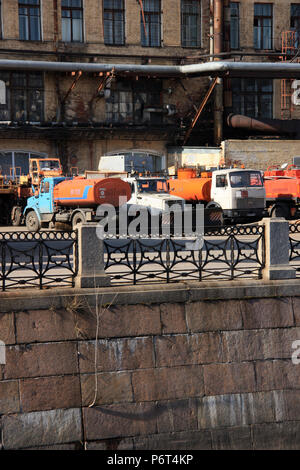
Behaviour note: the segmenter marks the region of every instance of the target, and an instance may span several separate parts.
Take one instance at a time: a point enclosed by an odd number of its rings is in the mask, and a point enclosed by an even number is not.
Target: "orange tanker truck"
[[[206,209],[216,207],[222,209],[224,221],[232,223],[238,222],[243,218],[253,220],[262,218],[265,210],[265,190],[260,172],[256,170],[234,168],[217,170],[210,172],[202,172],[200,177],[197,177],[197,171],[193,168],[183,168],[178,170],[177,175],[177,179],[169,179],[169,186],[170,194],[182,197],[186,202],[194,204],[202,203]]]
[[[300,214],[300,169],[295,165],[290,165],[285,168],[278,168],[278,166],[272,166],[268,167],[264,174],[264,184],[266,191],[266,205],[270,216],[275,217],[283,217],[287,219],[299,218]]]
[[[120,202],[127,202],[131,196],[131,189],[128,183],[118,178],[87,179],[83,177],[68,178],[66,177],[47,177],[42,180],[38,194],[28,199],[23,214],[27,228],[32,231],[37,231],[43,226],[53,227],[56,222],[70,224],[73,228],[80,223],[95,221],[99,220],[97,214],[97,207],[102,204],[109,204],[118,209]]]

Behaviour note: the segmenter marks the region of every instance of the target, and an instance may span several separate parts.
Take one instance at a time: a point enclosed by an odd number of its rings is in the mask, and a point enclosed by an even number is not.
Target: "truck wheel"
[[[28,230],[35,232],[39,231],[39,230],[41,226],[38,218],[35,212],[33,211],[31,211],[27,213],[25,221],[26,226]]]
[[[85,222],[85,218],[83,214],[79,213],[78,213],[74,215],[72,219],[72,226],[73,230],[77,228],[77,226],[83,224]]]
[[[276,205],[272,208],[271,213],[271,217],[281,217],[287,219],[289,211],[287,207],[282,205]]]
[[[11,222],[12,226],[19,226],[21,222],[22,214],[22,212],[21,207],[17,206],[14,206],[11,213]]]

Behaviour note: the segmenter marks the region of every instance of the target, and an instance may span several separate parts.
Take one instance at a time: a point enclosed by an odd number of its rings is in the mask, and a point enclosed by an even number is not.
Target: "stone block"
[[[112,438],[114,439],[109,439],[98,441],[94,441],[86,442],[85,449],[86,450],[91,450],[100,451],[105,450],[109,451],[122,450],[134,450],[133,439],[129,438],[121,439],[123,438]]]
[[[152,434],[156,432],[156,408],[154,404],[146,403],[129,403],[125,404],[117,404],[108,406],[85,408],[83,410],[86,439],[91,441],[104,439],[117,438],[123,438],[135,436]]]
[[[136,338],[125,338],[105,340],[99,340],[97,343],[97,372],[144,368],[154,367],[153,349],[152,338],[150,337],[138,337]],[[95,341],[83,341],[79,343],[79,355],[80,373],[90,373],[95,371]]]
[[[176,400],[157,402],[157,427],[158,433],[171,432],[188,431],[197,430],[197,406],[196,399],[191,398],[186,400]]]
[[[63,409],[35,412],[4,416],[2,418],[3,449],[19,449],[58,444],[65,444],[71,442],[82,441],[81,413],[80,409]]]
[[[162,334],[183,333],[187,333],[187,327],[185,317],[185,305],[182,303],[171,303],[169,304],[165,303],[160,305],[161,316],[162,330]]]
[[[0,340],[4,342],[6,346],[7,345],[15,344],[16,341],[15,338],[14,313],[12,312],[10,313],[0,313]]]
[[[292,326],[294,326],[293,311],[292,299],[288,297],[287,298],[251,299],[241,300],[241,309],[243,321],[243,325],[245,329],[274,328],[282,328]]]
[[[76,343],[70,342],[60,342],[56,343],[44,343],[12,346],[6,347],[6,364],[4,370],[4,375],[6,379],[11,378],[15,378],[36,377],[54,375],[74,374],[78,372],[77,353],[77,347]]]
[[[250,426],[244,427],[231,428],[221,429],[214,429],[211,431],[212,441],[212,446],[213,450],[252,450],[252,445],[251,430]]]
[[[82,402],[83,406],[87,407],[93,402],[97,405],[101,405],[125,402],[133,402],[133,395],[131,383],[131,375],[126,372],[114,372],[110,373],[105,373],[97,374],[96,377],[97,383],[95,380],[95,374],[81,375],[81,380]],[[95,391],[96,393],[96,400],[95,397]],[[96,387],[96,382],[97,384],[97,390]]]
[[[136,450],[171,450],[175,451],[200,450],[212,450],[211,436],[210,432],[201,430],[203,431],[193,431],[173,433],[168,433],[158,434],[143,438],[134,438],[134,446]],[[178,454],[178,462],[180,457]],[[187,455],[186,451],[184,455]]]
[[[300,450],[300,421],[288,421],[290,422],[254,425],[253,428],[253,450]]]
[[[18,381],[14,380],[9,381],[4,381],[0,382],[0,415],[5,414],[12,413],[16,413],[20,411],[19,388]]]
[[[300,376],[299,369],[300,365],[294,365],[291,360],[269,360],[264,362],[259,361],[255,364],[257,385],[257,390],[273,390],[296,389],[300,389]]]
[[[53,409],[68,408],[75,408],[81,406],[81,399],[80,382],[78,376],[56,376],[52,377],[48,377],[29,379],[24,379],[20,380],[20,397],[22,409],[23,412],[38,411]]]
[[[215,362],[223,362],[222,339],[221,335],[218,333],[202,333],[200,334],[190,334],[166,335],[155,338],[156,363],[158,367],[197,364],[201,364]]]
[[[238,300],[212,300],[208,301],[199,301],[190,303],[186,303],[186,317],[188,326],[191,332],[215,331],[220,330],[237,330],[242,328],[242,319],[240,301]]]
[[[249,363],[234,363],[230,364],[211,364],[203,366],[204,374],[205,395],[219,395],[231,393],[253,392],[256,391],[254,368],[253,364]]]
[[[134,394],[134,398],[137,402],[142,401],[177,399],[192,397],[202,396],[204,392],[203,383],[203,373],[202,366],[194,365],[188,366],[165,368],[160,368],[136,371],[132,373],[132,381]]]

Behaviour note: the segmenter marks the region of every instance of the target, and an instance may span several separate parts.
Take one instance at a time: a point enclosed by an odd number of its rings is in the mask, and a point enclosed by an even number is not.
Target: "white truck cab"
[[[216,170],[212,172],[211,200],[223,209],[224,217],[236,220],[240,217],[252,218],[257,217],[261,218],[265,212],[266,194],[261,173],[259,170],[241,169],[230,169]]]
[[[180,197],[174,196],[169,194],[168,183],[166,178],[162,177],[144,177],[140,176],[138,177],[134,176],[132,177],[122,178],[131,185],[132,195],[131,193],[131,198],[127,203],[128,206],[137,208],[140,206],[147,207],[151,214],[160,214],[174,206],[174,209],[181,208],[179,209],[184,209],[184,199]]]

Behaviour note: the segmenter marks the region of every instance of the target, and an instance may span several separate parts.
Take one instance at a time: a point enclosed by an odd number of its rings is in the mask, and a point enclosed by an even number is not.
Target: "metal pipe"
[[[241,115],[230,114],[227,118],[227,124],[231,127],[237,129],[243,129],[259,131],[266,133],[266,132],[273,133],[291,133],[289,134],[295,133],[300,134],[300,120],[290,120],[268,119],[255,119],[247,116]]]
[[[221,144],[223,133],[223,81],[221,77],[217,77],[214,94],[214,142],[217,147]],[[214,0],[214,31],[213,35],[214,41],[214,54],[215,56],[214,61],[220,61],[218,54],[223,53],[223,25],[224,21],[223,19],[224,15],[223,6],[223,0]]]
[[[300,78],[300,63],[291,63],[281,62],[277,63],[269,62],[241,62],[217,61],[185,65],[174,65],[170,66],[162,65],[145,65],[122,63],[100,63],[66,62],[37,61],[0,59],[0,70],[23,70],[56,72],[65,72],[80,71],[88,73],[110,72],[114,68],[116,74],[144,74],[152,77],[165,76],[177,76],[183,78],[186,76],[216,76],[280,78]]]

